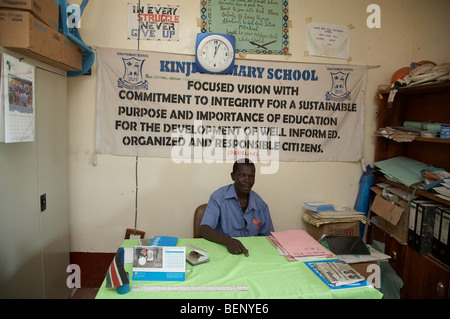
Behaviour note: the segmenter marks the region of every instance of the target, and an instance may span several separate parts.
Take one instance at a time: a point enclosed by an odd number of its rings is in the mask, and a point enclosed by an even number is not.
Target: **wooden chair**
[[[193,226],[193,237],[196,238],[201,238],[200,233],[200,224],[203,218],[207,204],[202,204],[196,208],[194,215]]]
[[[144,239],[145,233],[146,232],[138,230],[129,228],[127,228],[126,231],[124,239],[130,239],[130,235],[135,235],[140,236],[141,240],[143,237]]]

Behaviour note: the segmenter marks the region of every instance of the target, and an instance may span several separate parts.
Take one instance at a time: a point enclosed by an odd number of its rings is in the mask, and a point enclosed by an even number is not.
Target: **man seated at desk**
[[[248,159],[241,159],[234,163],[231,177],[234,183],[220,188],[213,193],[210,198],[203,218],[201,222],[200,231],[201,236],[206,239],[219,244],[225,245],[230,253],[235,254],[239,254],[243,253],[248,257],[248,251],[241,242],[233,237],[259,236],[268,236],[274,230],[268,206],[260,196],[255,192],[251,190],[255,181],[255,164]]]

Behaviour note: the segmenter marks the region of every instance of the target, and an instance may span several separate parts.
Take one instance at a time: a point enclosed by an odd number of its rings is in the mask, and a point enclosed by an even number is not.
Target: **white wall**
[[[368,164],[373,164],[374,148],[374,131],[376,127],[376,94],[378,85],[389,83],[392,73],[400,67],[408,66],[412,61],[429,60],[439,63],[450,62],[450,42],[448,34],[450,27],[450,1],[446,0],[332,0],[290,0],[289,8],[292,25],[290,32],[290,57],[246,55],[252,59],[382,66],[370,70],[366,94],[364,158]],[[97,155],[97,164],[93,166],[93,156],[95,148],[96,64],[91,75],[69,79],[68,94],[69,122],[69,199],[71,251],[113,252],[121,244],[126,228],[134,228],[135,196],[135,157]],[[193,213],[196,206],[206,201],[213,190],[230,182],[231,164],[174,164],[170,159],[148,158],[140,157],[139,166],[138,229],[146,231],[146,238],[158,235],[171,235],[181,237],[191,237]],[[340,162],[325,163],[315,162],[283,163],[275,175],[258,175],[254,188],[269,204],[275,228],[281,230],[304,227],[301,217],[303,201],[325,200],[338,205],[353,206],[358,192],[358,182],[362,172],[360,163]],[[83,16],[81,34],[86,44],[97,47],[137,49],[137,41],[126,40],[127,24],[127,0],[96,0],[90,2]],[[306,18],[316,22],[351,26],[351,61],[305,56],[306,46]],[[184,0],[166,0],[158,4],[180,5],[180,42],[140,41],[140,49],[185,54],[194,54],[195,37],[200,30],[196,23],[199,16],[200,1]],[[367,17],[366,8],[371,2],[381,6],[381,29],[369,29],[366,24]],[[158,3],[148,0],[141,3]]]

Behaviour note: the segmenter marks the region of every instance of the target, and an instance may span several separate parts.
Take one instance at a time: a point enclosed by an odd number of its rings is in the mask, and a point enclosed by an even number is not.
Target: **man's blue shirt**
[[[202,220],[201,225],[208,225],[213,229],[224,235],[231,237],[264,236],[270,235],[272,230],[274,230],[268,206],[256,192],[250,190],[248,206],[244,214],[243,213],[235,190],[234,183],[220,188],[213,193],[210,198]]]

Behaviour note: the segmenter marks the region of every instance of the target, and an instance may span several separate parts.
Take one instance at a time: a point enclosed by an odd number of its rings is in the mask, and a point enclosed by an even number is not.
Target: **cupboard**
[[[0,252],[0,298],[70,298],[70,291],[65,282],[69,275],[66,271],[69,264],[69,239],[67,177],[67,76],[61,71],[26,57],[22,61],[36,66],[35,77],[35,138],[33,142],[13,143],[0,143]],[[41,195],[46,195],[46,208],[41,211]],[[5,52],[19,58],[24,57],[0,47],[0,53]]]

